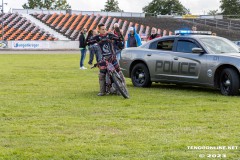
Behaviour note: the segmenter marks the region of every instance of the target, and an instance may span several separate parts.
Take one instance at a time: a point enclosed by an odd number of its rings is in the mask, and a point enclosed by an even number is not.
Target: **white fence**
[[[90,15],[92,14],[96,15],[98,14],[102,16],[106,16],[119,17],[145,17],[145,13],[141,13],[127,12],[108,12],[92,11],[82,11],[72,10],[71,13],[86,15],[86,14]]]
[[[67,10],[49,10],[35,9],[12,9],[12,13],[27,14],[42,13],[47,14],[51,14],[58,13],[56,14],[64,13],[65,15],[66,11]]]
[[[86,14],[90,15],[92,14],[96,15],[99,14],[103,16],[121,17],[145,17],[145,13],[141,13],[127,12],[109,12],[93,11],[86,11],[70,10],[50,10],[34,9],[12,9],[12,13],[27,14],[39,13],[50,14],[58,13],[58,14],[62,13],[67,14],[65,13],[79,14],[86,15]]]

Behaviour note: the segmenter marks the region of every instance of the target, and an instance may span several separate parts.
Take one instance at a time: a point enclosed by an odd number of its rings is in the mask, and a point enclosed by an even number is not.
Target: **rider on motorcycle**
[[[122,77],[124,80],[124,77],[120,69],[118,62],[116,58],[114,46],[114,41],[118,41],[122,42],[124,41],[122,37],[119,37],[111,33],[107,33],[106,26],[103,24],[99,24],[98,26],[98,30],[100,34],[94,37],[87,42],[87,44],[91,44],[98,43],[99,47],[101,51],[101,55],[99,55],[98,62],[98,66],[100,70],[99,75],[99,79],[100,91],[98,94],[98,96],[104,96],[106,93],[106,81],[105,77],[107,72],[107,65],[105,60],[109,61],[112,63],[116,70]]]

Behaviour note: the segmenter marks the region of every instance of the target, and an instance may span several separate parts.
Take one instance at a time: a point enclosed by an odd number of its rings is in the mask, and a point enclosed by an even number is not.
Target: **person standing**
[[[114,41],[114,46],[117,60],[119,61],[121,56],[121,52],[123,48],[124,50],[125,45],[124,41]],[[118,36],[116,37],[121,37],[123,40],[124,38],[121,31],[120,30],[119,25],[120,24],[116,23],[114,25],[114,33],[113,31],[114,35]]]
[[[87,49],[86,48],[86,37],[87,29],[85,28],[84,27],[80,33],[79,40],[79,47],[81,52],[80,65],[80,69],[81,69],[83,70],[88,68],[84,67],[84,62],[86,54]]]
[[[139,34],[136,33],[136,31],[134,27],[130,27],[129,30],[128,38],[127,43],[127,48],[130,47],[137,47],[142,45],[141,39],[139,35]]]
[[[157,38],[162,36],[158,34],[157,35],[157,31],[156,28],[152,28],[151,33],[151,34],[148,38],[148,40],[151,40]]]
[[[111,62],[115,68],[116,70],[123,78],[124,80],[124,77],[122,73],[117,60],[116,60],[114,47],[113,42],[116,41],[123,41],[122,37],[118,37],[115,35],[111,33],[107,33],[106,27],[104,24],[100,24],[99,23],[98,28],[100,34],[96,36],[94,36],[89,42],[88,40],[88,44],[91,44],[98,43],[99,46],[101,50],[101,56],[97,59],[99,59],[98,63],[99,71],[99,79],[100,91],[98,94],[98,96],[102,96],[106,95],[106,78],[107,68],[107,64],[106,60]]]
[[[90,30],[88,33],[86,40],[86,42],[89,47],[90,57],[89,55],[89,60],[88,64],[91,65],[92,65],[94,58],[94,54],[96,57],[96,61],[98,61],[98,58],[100,53],[100,49],[97,43],[92,44],[88,44],[88,42],[92,40],[94,36],[97,36],[98,34],[99,33],[95,30]]]

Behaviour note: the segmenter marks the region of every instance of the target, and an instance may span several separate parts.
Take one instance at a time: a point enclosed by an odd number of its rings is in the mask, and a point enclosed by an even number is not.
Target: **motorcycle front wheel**
[[[129,94],[125,85],[124,82],[121,77],[117,72],[113,72],[112,77],[113,80],[116,85],[117,90],[120,92],[123,97],[127,99],[128,97],[129,99]]]

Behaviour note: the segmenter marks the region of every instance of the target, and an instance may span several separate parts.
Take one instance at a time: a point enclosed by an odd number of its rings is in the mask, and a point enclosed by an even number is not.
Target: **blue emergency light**
[[[199,31],[185,30],[176,30],[175,33],[175,35],[194,35],[192,34],[197,35],[212,35],[212,32],[210,31]]]

